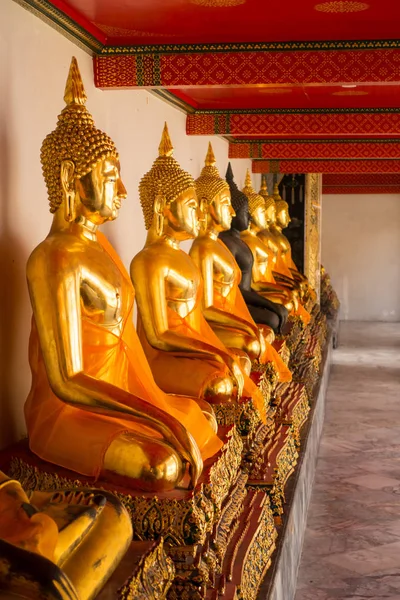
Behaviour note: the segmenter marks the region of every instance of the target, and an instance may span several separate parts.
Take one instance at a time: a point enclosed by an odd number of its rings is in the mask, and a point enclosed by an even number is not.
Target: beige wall
[[[0,391],[0,448],[24,435],[23,404],[30,387],[30,374],[27,357],[31,312],[25,279],[25,265],[30,252],[47,234],[51,221],[39,158],[40,147],[43,139],[55,126],[57,116],[63,108],[63,93],[71,56],[77,57],[88,96],[87,106],[93,115],[97,126],[107,132],[115,141],[120,153],[123,179],[129,194],[117,222],[107,225],[106,232],[119,252],[126,266],[144,244],[145,232],[137,192],[139,180],[155,160],[164,120],[168,122],[176,156],[181,165],[197,177],[203,164],[209,137],[188,137],[185,133],[185,115],[146,91],[113,91],[103,92],[93,87],[92,59],[63,36],[13,2],[1,2],[0,37],[0,230],[1,322]],[[213,138],[213,146],[221,173],[225,172],[228,160],[228,143],[223,139]],[[250,166],[250,161],[231,161],[238,185],[243,185],[246,168]]]
[[[331,275],[333,283],[341,301],[341,319],[348,320],[389,321],[400,321],[400,195],[396,194],[378,196],[371,194],[364,195],[324,195],[322,202],[322,263]]]

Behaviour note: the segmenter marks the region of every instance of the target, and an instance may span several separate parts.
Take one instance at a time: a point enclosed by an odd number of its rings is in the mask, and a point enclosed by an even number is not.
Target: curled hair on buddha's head
[[[243,189],[243,193],[247,196],[249,205],[249,209],[250,215],[260,206],[265,206],[265,202],[263,197],[261,196],[254,190],[249,169],[248,169],[246,174],[245,185]]]
[[[76,59],[73,56],[70,67],[64,95],[66,106],[58,117],[58,121],[55,130],[46,136],[41,148],[41,156],[42,170],[47,188],[51,212],[55,213],[63,201],[63,193],[60,178],[61,164],[67,160],[72,161],[75,168],[74,177],[80,179],[91,171],[100,161],[110,157],[118,158],[118,153],[114,143],[108,135],[95,127],[93,119],[85,105],[87,97],[84,88]]]
[[[240,191],[237,185],[234,180],[233,172],[230,161],[228,164],[226,175],[226,180],[229,186],[230,191],[231,195],[231,202],[232,206],[236,213],[245,207],[248,208],[248,201],[247,197],[244,193]]]
[[[271,206],[275,205],[275,202],[273,197],[269,195],[268,191],[266,175],[262,173],[261,180],[261,186],[259,191],[259,195],[264,198],[265,204],[265,208],[267,209]]]
[[[167,123],[165,123],[159,148],[159,156],[154,162],[150,170],[142,178],[139,185],[139,195],[144,217],[146,230],[150,229],[154,216],[155,200],[157,195],[162,194],[168,203],[175,201],[183,192],[191,188],[195,191],[195,183],[193,177],[187,172],[182,169],[176,159],[172,156],[173,148],[168,130]]]
[[[209,142],[208,150],[205,161],[205,164],[198,179],[195,180],[197,194],[199,201],[204,200],[208,206],[210,205],[216,196],[223,191],[231,192],[228,184],[220,175],[217,167],[216,166],[216,161],[211,142]]]

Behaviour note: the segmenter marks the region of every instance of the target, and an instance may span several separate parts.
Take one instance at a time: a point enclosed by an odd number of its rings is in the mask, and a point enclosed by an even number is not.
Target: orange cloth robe
[[[123,418],[106,416],[65,403],[54,394],[48,380],[35,322],[33,317],[29,348],[29,357],[32,374],[32,386],[25,404],[25,414],[31,450],[42,459],[87,476],[98,478],[103,466],[104,456],[111,442],[123,433],[142,433],[161,440],[160,434],[151,429]],[[173,416],[185,426],[197,442],[204,460],[214,455],[222,446],[222,442],[215,434],[196,402],[191,398],[166,395],[156,384],[133,324],[134,290],[129,277],[119,257],[104,235],[99,233],[98,240],[117,266],[123,276],[123,286],[121,290],[121,301],[127,306],[122,333],[118,336],[85,317],[81,317],[82,341],[82,352],[84,364],[84,372],[88,375],[112,384],[153,405]]]
[[[153,373],[158,384],[166,390],[172,385],[174,389],[197,388],[200,398],[203,390],[210,378],[229,375],[229,368],[220,363],[207,358],[191,358],[187,356],[177,355],[173,352],[161,350],[150,345],[148,341],[139,314],[138,323],[138,333]],[[199,281],[195,305],[191,312],[184,318],[180,317],[178,313],[167,307],[169,329],[183,336],[200,341],[225,352],[229,352],[216,335],[204,317],[202,311],[203,282],[199,270]],[[266,419],[264,400],[261,392],[250,378],[243,372],[245,384],[242,396],[251,397],[262,419],[265,423]]]
[[[242,276],[241,271],[232,255],[232,267],[234,265],[234,283],[228,295],[224,297],[217,288],[214,288],[214,306],[223,311],[237,316],[251,324],[255,324],[240,290],[239,286]],[[266,364],[268,361],[273,363],[278,374],[279,382],[288,382],[292,380],[292,374],[282,359],[270,343],[266,343],[266,348],[263,354],[259,359],[261,364]],[[226,249],[226,245],[220,240],[217,241]]]

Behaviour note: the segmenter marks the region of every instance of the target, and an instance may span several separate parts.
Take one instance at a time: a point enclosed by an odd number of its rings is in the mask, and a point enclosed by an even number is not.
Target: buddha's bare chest
[[[176,312],[183,318],[189,314],[197,304],[198,300],[199,289],[201,284],[201,279],[199,271],[193,262],[187,255],[179,256],[172,257],[176,260],[171,261],[170,265],[166,271],[164,282],[166,299],[167,304],[170,309]]]
[[[127,282],[123,275],[107,253],[100,251],[91,253],[90,257],[86,257],[80,266],[80,295],[82,316],[116,333],[121,330],[123,321],[129,302],[129,293],[127,289]],[[90,258],[93,260],[85,260]]]

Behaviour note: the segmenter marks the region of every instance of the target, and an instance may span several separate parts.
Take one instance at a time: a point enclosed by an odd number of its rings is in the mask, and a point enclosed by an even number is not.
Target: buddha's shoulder
[[[55,261],[66,260],[71,267],[75,257],[81,264],[82,257],[87,251],[87,245],[82,241],[76,238],[75,236],[55,234],[56,235],[50,235],[41,242],[32,252],[28,260],[27,266],[28,272],[31,267],[40,264],[45,265],[49,265]]]

